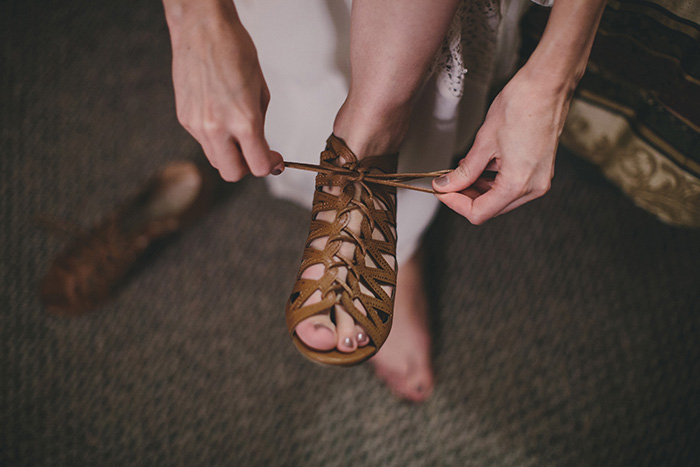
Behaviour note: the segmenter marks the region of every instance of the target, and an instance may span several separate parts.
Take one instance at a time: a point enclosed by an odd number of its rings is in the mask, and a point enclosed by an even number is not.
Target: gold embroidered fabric
[[[571,105],[561,142],[583,158],[599,166],[603,175],[616,185],[635,203],[668,224],[700,229],[700,0],[609,0],[605,9],[586,70]],[[546,22],[548,10],[534,7],[525,17],[523,23],[523,42],[525,51],[534,49]]]

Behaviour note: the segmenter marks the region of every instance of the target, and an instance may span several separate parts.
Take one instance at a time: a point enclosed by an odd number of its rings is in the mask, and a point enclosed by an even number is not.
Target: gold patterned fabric
[[[572,104],[561,142],[580,156],[599,166],[603,174],[614,183],[639,206],[654,214],[662,221],[679,226],[700,228],[700,25],[700,1],[662,1],[614,0],[608,2],[593,48],[588,66]],[[545,9],[533,8],[525,18],[523,24],[525,53],[532,51],[548,17]]]

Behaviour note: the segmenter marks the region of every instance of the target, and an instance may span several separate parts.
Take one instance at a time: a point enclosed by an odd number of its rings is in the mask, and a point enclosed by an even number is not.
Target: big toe
[[[338,339],[335,327],[328,316],[313,316],[304,320],[297,325],[295,329],[295,333],[303,343],[314,349],[324,351],[333,349],[336,345]]]

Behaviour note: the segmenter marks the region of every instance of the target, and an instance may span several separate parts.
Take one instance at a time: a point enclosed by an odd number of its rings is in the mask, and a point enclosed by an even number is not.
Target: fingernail
[[[276,168],[272,170],[271,174],[275,176],[280,175],[282,173],[282,169]]]
[[[434,180],[435,185],[439,187],[444,187],[448,185],[449,183],[449,175],[446,174],[441,176]]]

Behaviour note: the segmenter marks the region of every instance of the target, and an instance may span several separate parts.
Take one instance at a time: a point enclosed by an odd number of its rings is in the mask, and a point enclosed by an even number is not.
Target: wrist
[[[571,66],[565,66],[547,61],[532,60],[531,58],[523,67],[521,71],[530,82],[539,89],[551,95],[559,95],[569,98],[573,93],[585,71],[586,63],[578,64]]]
[[[549,85],[551,89],[564,94],[570,94],[574,90],[585,71],[591,49],[599,21],[605,5],[605,0],[557,0],[552,9],[546,27],[538,45],[526,64],[527,72],[541,82]]]

